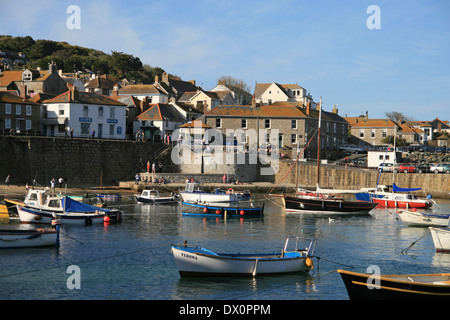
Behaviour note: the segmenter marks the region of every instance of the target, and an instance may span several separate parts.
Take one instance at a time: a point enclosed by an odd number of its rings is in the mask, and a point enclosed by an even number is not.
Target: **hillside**
[[[137,83],[153,83],[156,75],[161,76],[164,71],[162,68],[143,65],[139,58],[132,55],[121,52],[113,51],[109,54],[94,49],[71,45],[66,42],[60,42],[49,40],[34,40],[31,36],[19,37],[15,37],[8,35],[0,35],[0,51],[10,51],[23,52],[29,60],[27,64],[15,66],[16,69],[31,68],[38,68],[47,69],[49,62],[53,61],[57,64],[58,68],[68,73],[77,71],[111,75],[120,78],[126,78]]]

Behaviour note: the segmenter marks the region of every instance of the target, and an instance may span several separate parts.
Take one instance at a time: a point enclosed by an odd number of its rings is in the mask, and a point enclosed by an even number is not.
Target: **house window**
[[[5,118],[5,129],[11,129],[11,119],[9,118]]]
[[[297,129],[297,120],[296,119],[292,119],[291,122],[291,129]]]
[[[241,128],[247,128],[247,119],[241,119]]]
[[[26,130],[31,130],[31,120],[26,120]]]
[[[375,138],[375,130],[371,130],[371,138]]]
[[[21,115],[21,105],[17,104],[16,107],[16,115]]]
[[[90,132],[90,123],[81,123],[81,134],[84,135],[88,135]]]
[[[101,105],[98,109],[98,117],[103,117],[104,110],[102,106]]]
[[[11,104],[5,104],[5,114],[11,114]]]
[[[61,105],[59,107],[59,115],[64,115],[64,107],[65,106]]]
[[[342,124],[342,134],[345,134],[345,124]]]
[[[216,118],[215,123],[216,128],[221,128],[221,123],[222,125],[221,120],[220,118]]]
[[[333,133],[336,134],[337,130],[337,124],[335,123],[333,123]]]
[[[270,119],[265,119],[264,128],[270,128]]]
[[[27,105],[26,108],[26,114],[27,116],[31,116],[32,114],[32,109],[31,105]]]
[[[384,138],[387,137],[387,130],[385,129],[383,129],[382,134],[383,139]]]
[[[115,109],[116,108],[112,107],[110,109],[110,119],[114,119],[115,117]]]
[[[83,117],[88,117],[89,110],[88,106],[84,105],[86,106],[83,106]]]
[[[360,138],[364,138],[364,130],[360,130],[359,135]]]
[[[115,125],[114,124],[110,124],[110,127],[109,134],[111,136],[115,135],[114,134]]]
[[[297,135],[295,134],[291,134],[291,142],[292,144],[296,144],[297,142]]]

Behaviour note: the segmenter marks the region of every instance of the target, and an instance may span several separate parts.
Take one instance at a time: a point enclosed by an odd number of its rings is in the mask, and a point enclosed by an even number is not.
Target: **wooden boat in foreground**
[[[337,271],[341,276],[349,296],[350,300],[381,300],[396,299],[411,300],[416,299],[423,300],[430,299],[434,300],[443,299],[450,299],[450,273],[432,274],[402,275],[383,275],[377,276],[373,274],[366,274],[347,271],[338,269]]]
[[[262,206],[258,206],[251,202],[222,203],[200,204],[198,203],[182,202],[182,216],[191,216],[210,217],[215,218],[219,217],[224,218],[237,217],[241,218],[248,217],[262,217],[264,210],[264,203]]]
[[[353,200],[346,200],[341,198],[327,197],[329,198],[315,196],[315,197],[295,195],[294,196],[284,195],[285,209],[286,213],[303,213],[326,214],[368,214],[371,210],[377,206],[377,204],[365,201]]]
[[[185,241],[185,245],[172,245],[171,251],[174,256],[181,277],[227,276],[234,276],[249,277],[258,275],[277,274],[296,272],[307,272],[314,267],[311,259],[315,246],[314,239],[305,250],[298,250],[298,237],[288,237],[282,251],[278,252],[258,254],[238,254],[216,253],[201,247],[188,247]],[[296,238],[295,249],[288,251],[288,243],[290,238]]]
[[[433,242],[437,252],[450,252],[450,228],[446,227],[447,228],[441,228],[429,227],[432,236]]]
[[[56,229],[32,229],[28,230],[24,229],[4,229],[0,230],[0,249],[13,248],[26,248],[35,247],[54,246],[58,244],[59,240],[59,226],[57,226]]]

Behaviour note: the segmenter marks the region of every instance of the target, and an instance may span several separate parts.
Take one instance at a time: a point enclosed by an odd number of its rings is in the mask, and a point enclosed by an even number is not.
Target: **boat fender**
[[[218,210],[217,208],[216,213],[216,214],[220,214],[221,213],[219,208]]]
[[[104,218],[104,222],[110,222],[110,217],[107,215],[105,215]]]
[[[207,213],[208,210],[207,207],[204,207],[203,210],[204,213]]]
[[[313,262],[311,258],[307,257],[305,260],[305,264],[308,269],[313,269],[314,267],[314,266]]]
[[[231,188],[229,188],[227,192],[229,194],[233,193],[235,191]]]
[[[244,215],[245,213],[245,211],[244,210],[240,210],[240,215]]]

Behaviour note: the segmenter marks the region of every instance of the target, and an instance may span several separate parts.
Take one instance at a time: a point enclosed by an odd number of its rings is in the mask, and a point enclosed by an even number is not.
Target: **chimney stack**
[[[118,84],[115,84],[113,87],[112,96],[118,96],[119,94],[118,95],[119,88]]]
[[[27,99],[27,86],[25,85],[20,85],[19,88],[20,93],[20,97],[25,98],[23,99]]]
[[[310,100],[307,101],[306,110],[306,115],[309,116],[310,116],[311,112]]]

